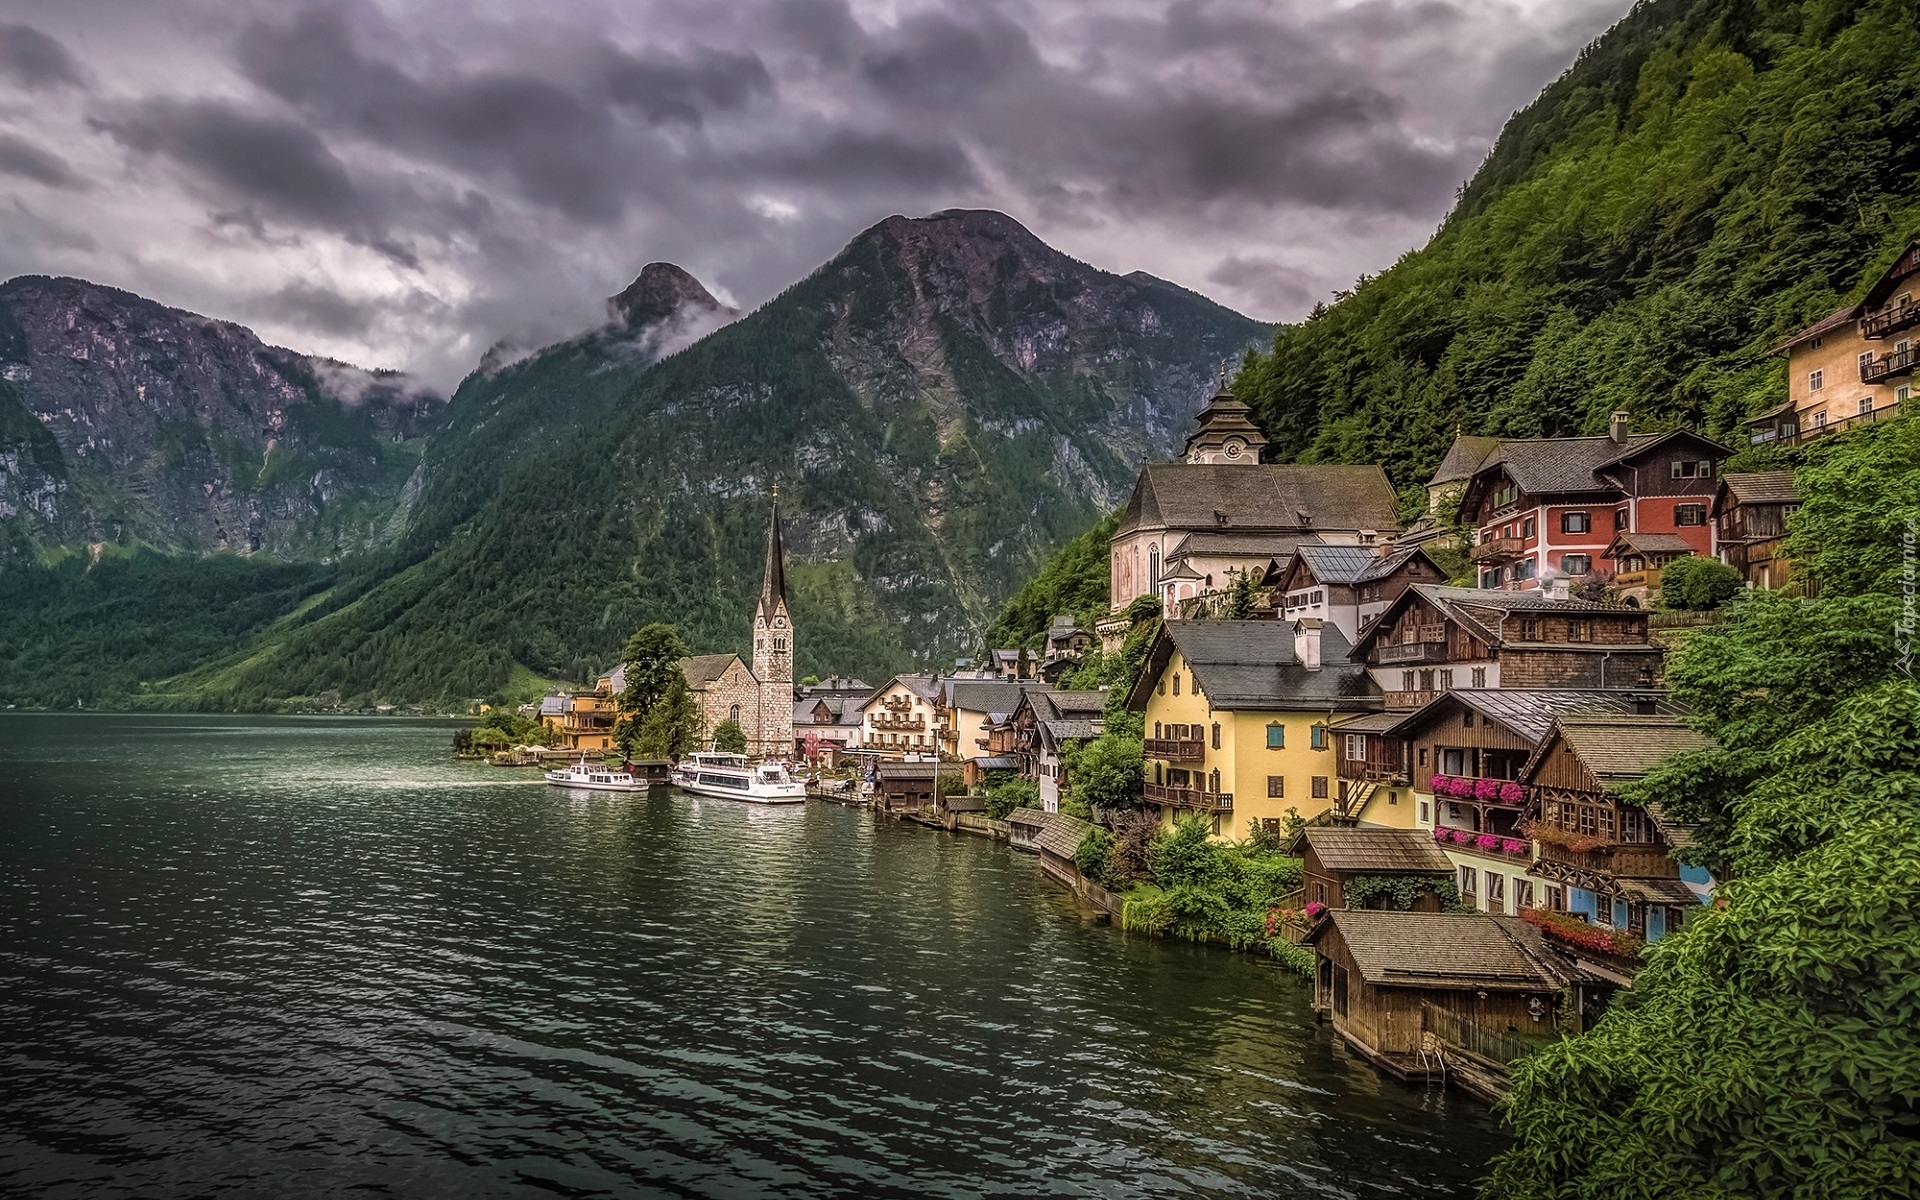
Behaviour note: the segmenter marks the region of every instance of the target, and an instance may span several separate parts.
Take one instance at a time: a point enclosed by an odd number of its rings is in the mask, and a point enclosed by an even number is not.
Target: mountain
[[[879,673],[971,651],[988,615],[1054,548],[1120,501],[1144,458],[1172,453],[1219,371],[1272,330],[1151,275],[1112,275],[1058,253],[1002,213],[951,210],[924,219],[890,218],[860,234],[832,261],[764,306],[648,367],[618,362],[596,335],[464,382],[449,408],[445,428],[485,434],[499,405],[543,424],[515,463],[500,470],[498,493],[475,506],[482,488],[443,504],[422,499],[416,520],[433,548],[372,589],[317,605],[295,630],[244,661],[176,683],[194,702],[241,707],[322,695],[428,701],[494,694],[524,671],[576,679],[606,664],[631,630],[653,619],[677,622],[696,650],[744,649],[764,527],[776,486],[785,523],[800,672]],[[645,288],[615,310],[656,313]]]
[[[1693,427],[1742,445],[1741,419],[1785,398],[1782,362],[1768,353],[1775,340],[1850,301],[1894,258],[1920,220],[1920,29],[1911,0],[1644,0],[1509,124],[1433,240],[1297,326],[1288,326],[1236,382],[1282,456],[1312,461],[1382,462],[1402,487],[1427,479],[1456,432],[1517,435],[1603,433],[1611,410],[1628,410],[1639,428]]]
[[[75,279],[27,276],[0,283],[0,558],[77,543],[143,544],[171,552],[261,552],[297,558],[337,558],[382,545],[394,530],[405,484],[445,404],[440,397],[395,373],[371,371],[266,345],[245,327],[173,309],[135,295]]]
[[[700,282],[677,265],[657,262],[646,265],[630,286],[606,301],[606,323],[577,337],[512,360],[497,347],[457,389],[441,426],[427,444],[410,517],[408,544],[431,547],[484,507],[515,468],[576,438],[598,436],[616,405],[647,366],[735,319],[740,312],[720,303]]]

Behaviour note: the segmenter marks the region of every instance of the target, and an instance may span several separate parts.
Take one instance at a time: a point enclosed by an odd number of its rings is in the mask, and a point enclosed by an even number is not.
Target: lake
[[[561,792],[528,773],[452,761],[449,722],[329,718],[0,715],[0,1190],[48,1196],[314,1195],[471,1196],[1463,1196],[1505,1140],[1486,1107],[1468,1097],[1384,1079],[1313,1018],[1307,981],[1249,955],[1119,933],[1043,877],[1035,860],[985,838],[945,834],[825,803],[771,810],[659,790],[643,797]]]

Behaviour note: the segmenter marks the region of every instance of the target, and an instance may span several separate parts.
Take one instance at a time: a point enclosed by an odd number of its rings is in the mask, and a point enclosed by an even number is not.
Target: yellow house
[[[1352,820],[1354,806],[1371,806],[1358,781],[1340,778],[1333,725],[1343,717],[1380,710],[1383,696],[1361,665],[1348,661],[1349,645],[1335,625],[1310,619],[1293,622],[1204,620],[1165,623],[1128,701],[1145,720],[1145,797],[1167,823],[1188,812],[1210,817],[1216,836],[1244,838],[1251,824],[1282,831],[1291,812],[1307,820],[1330,810]]]
[[[595,690],[556,693],[545,698],[540,709],[540,721],[556,735],[556,745],[567,750],[587,752],[603,752],[614,748],[613,727],[619,717],[620,698],[625,686],[623,666],[617,665],[598,678]]]

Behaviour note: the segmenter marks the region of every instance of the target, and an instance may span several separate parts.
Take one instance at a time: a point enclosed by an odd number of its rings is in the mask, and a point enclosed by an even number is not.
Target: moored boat
[[[751,763],[743,754],[711,751],[692,754],[677,767],[672,777],[674,785],[693,794],[732,799],[761,804],[803,803],[806,798],[806,783],[794,779],[784,766],[776,762]]]
[[[649,786],[646,780],[622,769],[599,766],[589,766],[583,757],[579,762],[560,769],[546,771],[545,778],[550,785],[573,789],[626,792],[645,792]]]

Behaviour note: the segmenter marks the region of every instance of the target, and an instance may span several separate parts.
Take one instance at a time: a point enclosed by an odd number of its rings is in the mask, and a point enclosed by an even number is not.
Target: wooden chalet
[[[1301,545],[1271,579],[1277,614],[1288,621],[1306,618],[1332,621],[1351,644],[1365,627],[1402,593],[1416,583],[1445,584],[1447,575],[1420,546],[1397,547],[1390,540],[1377,546]]]
[[[1650,608],[1658,593],[1662,568],[1676,559],[1696,554],[1693,545],[1679,535],[1667,533],[1640,533],[1624,531],[1615,536],[1606,554],[1615,564],[1612,586],[1621,603],[1634,608]]]
[[[1336,909],[1347,908],[1346,884],[1365,875],[1422,878],[1430,885],[1413,904],[1412,912],[1439,913],[1443,907],[1438,888],[1453,872],[1452,864],[1427,835],[1413,830],[1376,827],[1309,827],[1298,833],[1288,851],[1303,858],[1303,900]],[[1365,906],[1373,908],[1387,907],[1387,897],[1370,897]]]
[[[1497,1095],[1504,1087],[1504,1064],[1556,1039],[1562,994],[1579,981],[1579,975],[1523,921],[1484,914],[1333,910],[1309,930],[1304,941],[1316,953],[1314,1006],[1330,1015],[1334,1030],[1361,1055],[1400,1078],[1424,1077],[1446,1066],[1449,1078],[1483,1095]]]
[[[1650,943],[1676,928],[1710,895],[1711,879],[1699,868],[1682,866],[1690,840],[1688,828],[1668,821],[1661,806],[1640,807],[1623,803],[1615,793],[1620,784],[1641,778],[1657,763],[1674,754],[1707,746],[1710,741],[1673,714],[1559,716],[1523,768],[1521,779],[1528,792],[1529,829],[1540,850],[1534,871],[1548,881],[1545,907]]]
[[[1336,808],[1343,819],[1368,824],[1408,828],[1415,823],[1411,781],[1410,752],[1406,741],[1390,733],[1406,716],[1404,710],[1352,715],[1336,719],[1328,728],[1337,752],[1336,770],[1340,781]]]
[[[1415,709],[1450,690],[1491,688],[1646,689],[1657,685],[1663,674],[1663,648],[1651,639],[1646,612],[1622,606],[1554,598],[1537,591],[1519,592],[1415,584],[1390,604],[1353,647],[1352,658],[1364,663],[1383,693],[1388,709]]]
[[[882,761],[875,765],[875,805],[885,811],[892,813],[915,813],[934,806],[938,797],[939,776],[943,773],[941,764],[929,761],[898,762]],[[958,775],[949,768],[947,773],[958,783]]]
[[[1790,560],[1783,553],[1788,517],[1801,503],[1792,470],[1723,475],[1711,510],[1721,559],[1741,571],[1750,586],[1770,589],[1783,587],[1792,577]]]

